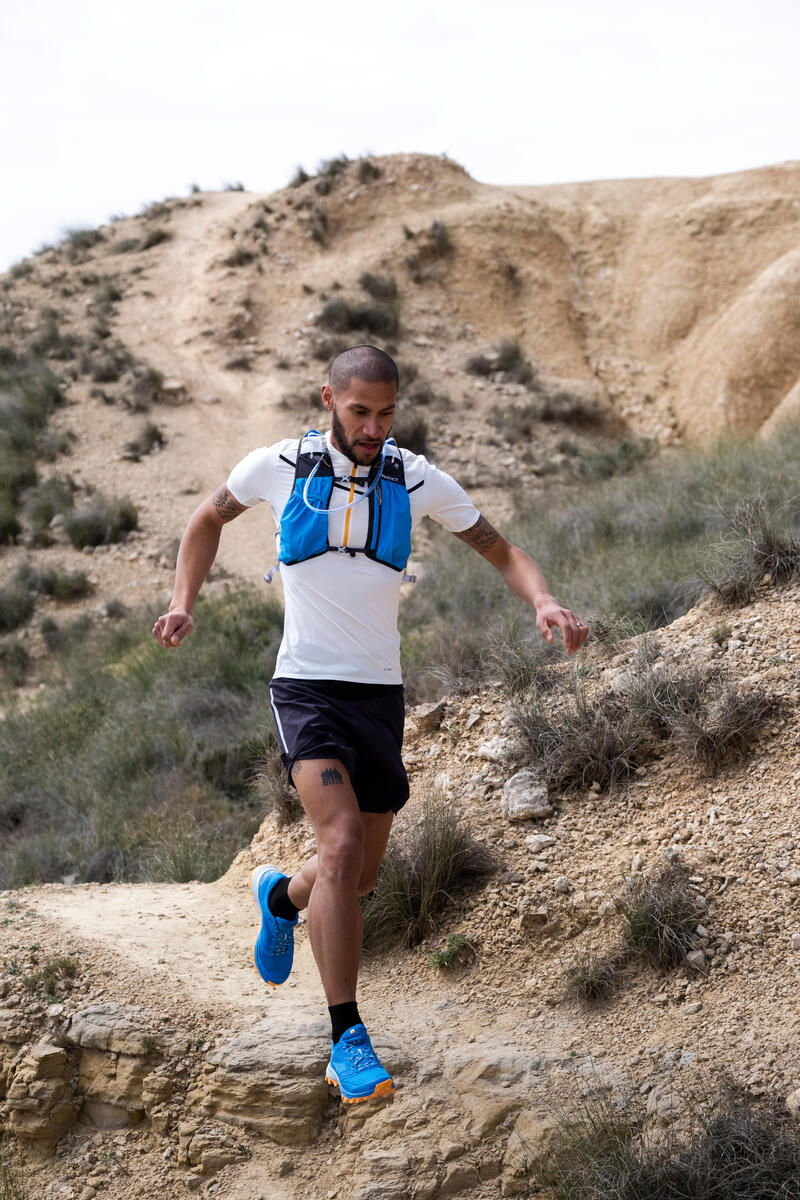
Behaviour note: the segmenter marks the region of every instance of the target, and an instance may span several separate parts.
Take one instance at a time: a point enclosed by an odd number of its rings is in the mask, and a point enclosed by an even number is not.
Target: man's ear
[[[334,402],[334,397],[333,392],[330,386],[326,384],[321,387],[322,402],[326,410],[332,411]]]

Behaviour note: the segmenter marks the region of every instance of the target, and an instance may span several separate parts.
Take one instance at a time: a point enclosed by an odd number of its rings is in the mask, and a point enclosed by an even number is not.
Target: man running
[[[395,362],[379,348],[361,345],[347,350],[334,359],[320,397],[331,420],[331,432],[284,440],[249,454],[235,466],[227,481],[193,513],[181,541],[170,609],[156,621],[152,633],[163,647],[177,647],[192,630],[196,599],[215,557],[223,527],[250,507],[267,500],[275,517],[279,564],[285,592],[285,627],[269,693],[284,764],[314,831],[318,851],[291,879],[269,865],[256,868],[250,883],[263,920],[253,954],[259,974],[272,986],[285,982],[292,967],[294,927],[300,910],[307,909],[309,938],[327,999],[332,1027],[332,1049],[326,1077],[350,1103],[389,1093],[395,1085],[376,1057],[357,1009],[356,990],[362,942],[360,898],[374,887],[394,816],[408,799],[409,787],[401,756],[404,716],[397,616],[412,527],[427,515],[486,557],[514,593],[536,610],[536,627],[549,642],[557,626],[570,655],[581,647],[589,630],[554,599],[536,562],[492,528],[452,477],[389,439],[400,380]]]

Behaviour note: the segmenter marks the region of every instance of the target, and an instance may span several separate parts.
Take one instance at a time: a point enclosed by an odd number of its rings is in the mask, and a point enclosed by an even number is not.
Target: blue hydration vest
[[[281,514],[279,563],[290,565],[321,555],[331,550],[352,555],[359,553],[398,572],[404,570],[411,551],[411,513],[402,457],[393,439],[388,439],[383,446],[381,459],[369,469],[364,497],[369,505],[367,541],[363,550],[330,545],[328,539],[328,513],[336,479],[324,436],[313,429],[299,440],[292,492]]]

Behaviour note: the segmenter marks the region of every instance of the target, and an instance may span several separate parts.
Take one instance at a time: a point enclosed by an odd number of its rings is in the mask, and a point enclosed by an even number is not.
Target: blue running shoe
[[[294,945],[294,929],[298,921],[298,915],[291,921],[273,915],[268,908],[268,896],[280,878],[287,878],[269,864],[255,868],[251,876],[250,887],[254,898],[260,909],[262,921],[261,928],[253,950],[254,964],[261,977],[273,987],[285,982],[292,968]]]
[[[365,1100],[390,1094],[394,1089],[394,1082],[382,1066],[374,1051],[364,1025],[359,1023],[347,1030],[332,1048],[330,1061],[326,1070],[326,1082],[339,1087],[342,1101],[346,1103],[358,1103]]]

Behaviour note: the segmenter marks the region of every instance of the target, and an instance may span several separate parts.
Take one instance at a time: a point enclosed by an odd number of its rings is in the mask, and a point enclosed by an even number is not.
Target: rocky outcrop
[[[260,1023],[253,1031],[235,1037],[208,1055],[201,1077],[186,1101],[204,1114],[244,1127],[283,1145],[311,1145],[318,1135],[328,1097],[324,1075],[329,1053],[329,1029],[322,1021],[288,1029],[284,1021],[269,1020]],[[408,1067],[408,1055],[394,1039],[377,1037],[374,1041],[376,1051],[390,1072],[395,1073]]]
[[[53,1146],[75,1119],[81,1107],[81,1101],[70,1081],[70,1063],[68,1053],[63,1049],[43,1041],[20,1052],[14,1065],[6,1096],[9,1129],[15,1135],[46,1150]]]

